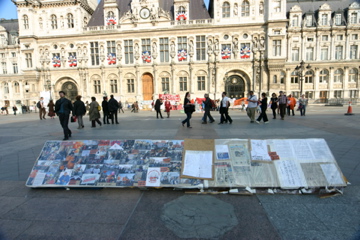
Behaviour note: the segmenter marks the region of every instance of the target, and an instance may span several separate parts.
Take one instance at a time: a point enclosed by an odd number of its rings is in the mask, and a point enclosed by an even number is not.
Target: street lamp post
[[[302,95],[303,91],[303,83],[304,77],[306,73],[304,74],[305,69],[307,70],[311,69],[311,67],[309,63],[305,68],[306,63],[302,60],[300,63],[300,65],[297,65],[295,68],[296,73],[300,79],[300,96]]]

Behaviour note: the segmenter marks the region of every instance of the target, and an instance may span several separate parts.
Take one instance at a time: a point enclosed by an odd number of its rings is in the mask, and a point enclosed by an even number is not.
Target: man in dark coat
[[[84,128],[83,119],[83,115],[87,114],[86,113],[86,108],[84,102],[80,100],[82,96],[78,95],[76,98],[76,100],[73,105],[73,116],[75,116],[77,117],[78,125],[78,129],[80,129]]]
[[[108,104],[108,100],[106,96],[104,96],[103,99],[102,103],[103,117],[103,124],[110,124],[109,119],[109,113],[110,115]]]
[[[64,139],[62,140],[68,140],[72,133],[70,129],[69,130],[68,125],[70,113],[73,109],[73,105],[72,105],[71,101],[66,98],[65,97],[65,92],[63,91],[59,91],[60,99],[56,101],[55,106],[55,112],[58,116],[60,121],[60,123],[63,129],[64,135]]]
[[[115,100],[113,95],[110,95],[110,99],[108,103],[108,108],[110,113],[112,124],[114,124],[114,117],[115,119],[116,124],[119,124],[117,116],[117,110],[118,112],[119,105],[116,99]]]
[[[209,118],[211,124],[212,123],[214,122],[213,116],[212,118],[210,111],[212,107],[212,104],[211,99],[210,99],[208,94],[205,94],[204,97],[205,97],[205,101],[203,101],[204,104],[204,108],[205,112],[203,117],[203,121],[202,124],[207,124],[207,118]]]
[[[160,115],[160,117],[163,118],[161,112],[160,108],[162,104],[163,104],[161,99],[157,99],[155,103],[154,107],[156,111],[157,118],[159,118],[159,113]]]

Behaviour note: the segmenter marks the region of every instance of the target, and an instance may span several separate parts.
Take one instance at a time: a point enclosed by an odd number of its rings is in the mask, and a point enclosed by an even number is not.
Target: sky
[[[17,13],[15,5],[11,0],[0,0],[0,20],[1,18],[8,19],[17,19]],[[208,7],[209,1],[209,0],[204,0],[205,3]]]

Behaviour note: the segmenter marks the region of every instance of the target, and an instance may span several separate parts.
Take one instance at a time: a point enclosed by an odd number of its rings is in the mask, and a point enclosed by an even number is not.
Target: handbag
[[[101,107],[102,106],[98,105],[98,111],[101,111]]]
[[[72,116],[71,118],[71,122],[76,122],[77,118],[76,116]]]

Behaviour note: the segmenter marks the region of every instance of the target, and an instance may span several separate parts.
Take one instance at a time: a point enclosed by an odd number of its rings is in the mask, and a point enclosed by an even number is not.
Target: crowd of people
[[[40,120],[46,119],[45,115],[53,119],[57,114],[64,132],[64,140],[68,140],[71,137],[72,133],[68,126],[69,118],[73,122],[78,122],[78,129],[84,128],[83,116],[88,113],[92,129],[98,125],[107,124],[119,124],[118,117],[118,113],[124,113],[123,105],[121,101],[117,101],[112,94],[109,100],[107,96],[104,96],[100,106],[95,97],[91,97],[91,103],[83,102],[80,95],[76,97],[76,101],[72,103],[70,100],[65,97],[65,92],[61,91],[59,93],[60,99],[54,103],[52,99],[45,107],[43,96],[35,105],[39,110],[39,116]],[[243,105],[242,110],[245,109],[251,123],[260,123],[262,120],[265,124],[270,123],[266,112],[269,107],[272,111],[273,119],[280,115],[281,120],[284,120],[286,115],[294,117],[296,105],[301,116],[305,116],[308,100],[303,93],[297,101],[291,94],[287,96],[283,91],[279,91],[279,95],[273,92],[269,102],[266,93],[262,93],[260,99],[255,95],[253,91],[250,91],[246,100],[247,106]],[[230,102],[226,92],[222,92],[222,98],[215,101],[209,98],[209,94],[205,94],[201,104],[203,113],[202,124],[212,123],[216,122],[210,112],[215,110],[220,112],[220,120],[218,124],[232,124],[233,120],[229,114]],[[185,95],[182,107],[187,117],[181,123],[183,127],[192,128],[190,121],[199,104],[192,99],[188,91]],[[164,100],[159,98],[155,101],[153,101],[151,105],[156,114],[157,119],[164,118],[161,111],[164,103],[164,111],[169,119],[173,106],[168,98]],[[135,113],[139,111],[139,106],[137,101],[131,105],[131,111]],[[23,105],[22,108],[22,113],[26,113],[29,109]],[[8,114],[7,106],[0,109]],[[14,116],[18,110],[15,105],[13,108]],[[100,112],[103,111],[102,123]],[[125,106],[130,107],[126,101]],[[257,118],[256,113],[260,113]],[[49,109],[47,114],[46,107]],[[173,108],[177,109],[177,105]]]

